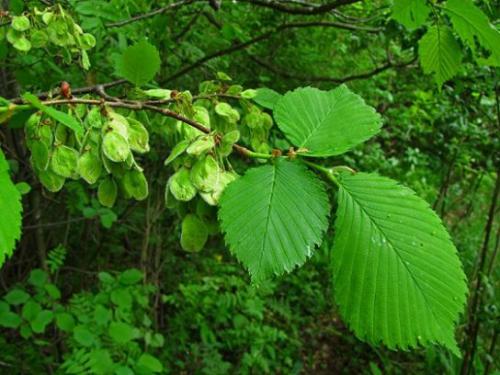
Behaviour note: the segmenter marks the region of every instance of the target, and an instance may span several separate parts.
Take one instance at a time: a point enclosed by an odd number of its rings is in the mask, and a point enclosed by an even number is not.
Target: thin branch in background
[[[294,79],[309,82],[321,82],[344,83],[355,80],[366,79],[381,73],[391,68],[402,68],[413,64],[416,60],[415,58],[403,63],[393,63],[389,61],[382,65],[364,73],[355,74],[342,77],[322,76],[308,76],[295,74],[279,68],[255,56],[249,56],[253,61],[262,67],[285,78]]]
[[[489,371],[493,361],[495,360],[494,354],[499,332],[500,329],[496,328],[493,335],[488,352],[489,356],[489,358],[487,359],[483,374],[486,375],[490,373]]]
[[[56,222],[42,223],[33,225],[29,225],[23,226],[23,230],[27,230],[34,229],[52,227],[61,226],[66,225],[70,223],[78,222],[86,220],[91,218],[81,217],[77,217],[79,218],[72,218],[65,220]]]
[[[492,255],[490,259],[490,263],[488,267],[487,275],[490,276],[493,270],[500,247],[500,225],[497,229],[496,236],[496,240],[494,249]]]
[[[243,0],[233,1],[227,0],[227,3],[231,3],[233,5],[240,3],[247,3],[252,5],[264,7],[272,9],[276,11],[297,15],[315,15],[327,13],[339,7],[356,3],[362,0],[339,0],[324,4],[318,4],[310,3],[307,7],[304,3],[299,6],[292,6],[286,5],[279,1],[261,0]],[[132,23],[153,17],[194,3],[209,3],[209,0],[183,0],[152,11],[134,16],[128,19],[106,24],[106,27],[111,28],[124,26]]]
[[[141,20],[153,17],[157,15],[165,13],[182,7],[191,4],[195,2],[207,2],[207,0],[183,0],[178,2],[170,4],[166,6],[147,13],[141,14],[128,19],[111,23],[106,24],[106,27],[111,28],[124,26]]]
[[[239,2],[248,3],[254,5],[265,7],[278,11],[291,14],[300,15],[316,15],[330,12],[331,11],[342,6],[348,5],[359,2],[362,0],[339,0],[331,2],[324,4],[317,4],[311,3],[308,7],[303,3],[298,6],[289,6],[282,3],[282,2],[270,0],[238,0]]]
[[[298,22],[286,23],[278,26],[273,29],[244,42],[237,43],[227,48],[216,51],[201,58],[189,65],[182,68],[165,79],[160,83],[164,84],[174,80],[195,69],[213,59],[227,55],[246,48],[252,45],[272,37],[278,33],[285,30],[315,27],[329,27],[355,31],[361,31],[371,33],[378,33],[383,29],[358,26],[339,22],[317,21],[311,21],[309,22]]]
[[[177,35],[173,36],[173,40],[178,43],[192,28],[195,24],[202,12],[197,12]]]
[[[469,321],[466,328],[465,349],[460,374],[465,375],[470,374],[477,348],[477,340],[481,321],[478,317],[479,309],[482,303],[483,282],[483,278],[486,268],[486,264],[491,234],[494,222],[496,209],[500,192],[500,169],[496,171],[496,179],[495,186],[492,193],[491,201],[485,228],[485,233],[483,243],[480,251],[476,269],[474,273],[473,282],[473,287],[474,293],[471,297],[469,313]]]

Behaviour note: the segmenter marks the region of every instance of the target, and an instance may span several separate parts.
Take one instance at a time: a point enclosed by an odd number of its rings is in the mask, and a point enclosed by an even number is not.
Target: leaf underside
[[[267,165],[249,170],[243,177],[230,184],[221,198],[219,216],[226,241],[231,251],[249,270],[253,282],[257,283],[272,276],[289,272],[296,266],[302,265],[312,253],[315,246],[320,244],[323,235],[328,225],[329,202],[321,181],[301,163],[279,160],[273,165]]]
[[[123,53],[120,60],[118,62],[118,73],[130,82],[137,86],[140,86],[152,80],[159,71],[161,62],[158,50],[153,45],[146,41],[141,41],[127,48]]]
[[[458,43],[455,39],[451,30],[447,27],[441,27],[435,26],[428,29],[427,33],[423,36],[419,43],[419,56],[422,67],[426,74],[434,73],[436,82],[440,86],[446,81],[453,77],[457,73],[459,69],[462,57],[460,47]]]
[[[257,90],[257,94],[253,99],[253,101],[265,108],[272,110],[277,102],[281,99],[282,95],[275,91],[271,89],[267,88],[261,88]]]
[[[21,215],[22,211],[21,195],[16,187],[10,178],[8,170],[9,170],[7,162],[2,151],[0,149],[0,267],[5,261],[6,257],[11,256],[15,246],[15,242],[20,239],[21,231],[21,223],[22,219]]]
[[[426,0],[395,0],[392,11],[392,18],[402,24],[410,30],[412,30],[424,24],[431,10],[431,8],[426,4]]]
[[[480,57],[476,59],[483,64],[500,67],[500,32],[489,21],[488,17],[470,0],[448,0],[444,8],[445,12],[450,18],[453,25],[454,29],[463,41],[469,45],[476,55],[476,57],[480,56],[479,52],[476,46],[476,40],[484,48],[488,50],[490,54],[488,58],[484,59]]]
[[[279,127],[290,141],[297,147],[309,149],[307,156],[323,157],[338,155],[347,151],[377,134],[381,126],[381,119],[374,109],[366,104],[362,98],[349,90],[344,84],[331,91],[323,91],[312,87],[300,88],[284,95],[274,107],[274,116]]]
[[[382,342],[392,349],[399,348],[406,349],[430,343],[440,343],[459,356],[459,352],[454,337],[454,326],[465,303],[466,291],[465,277],[456,250],[439,218],[422,199],[416,196],[412,190],[399,185],[393,180],[373,174],[359,173],[355,175],[342,174],[339,180],[338,210],[335,225],[336,236],[332,255],[333,261],[335,298],[340,308],[341,315],[358,337],[375,344]]]

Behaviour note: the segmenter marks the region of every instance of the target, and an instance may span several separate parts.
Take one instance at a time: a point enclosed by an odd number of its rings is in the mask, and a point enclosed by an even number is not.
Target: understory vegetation
[[[500,64],[499,4],[489,0],[163,0],[94,0],[38,1],[5,0],[0,3],[0,363],[0,374],[500,374],[499,297],[500,88],[497,75]]]

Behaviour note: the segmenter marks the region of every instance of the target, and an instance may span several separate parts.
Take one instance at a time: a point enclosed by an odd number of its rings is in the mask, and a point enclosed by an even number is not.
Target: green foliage
[[[143,277],[142,273],[135,269],[129,269],[114,277],[106,273],[101,273],[99,289],[95,294],[89,293],[75,294],[68,303],[61,303],[59,289],[49,282],[48,274],[39,269],[34,269],[28,279],[29,289],[14,289],[4,296],[5,302],[0,302],[0,325],[12,329],[19,329],[22,337],[26,339],[35,339],[46,333],[49,327],[53,326],[58,329],[64,342],[70,349],[60,366],[61,372],[78,374],[82,373],[109,374],[128,369],[129,373],[148,374],[162,371],[163,367],[156,357],[142,349],[144,344],[150,347],[160,347],[163,343],[163,336],[154,332],[148,315],[149,299],[153,290],[152,286],[139,284]]]
[[[68,114],[57,110],[53,108],[43,105],[37,97],[29,93],[25,93],[22,98],[44,113],[65,126],[74,131],[76,135],[83,136],[83,127],[75,118]]]
[[[64,246],[60,245],[58,245],[58,246],[48,252],[47,257],[46,263],[49,271],[52,274],[56,273],[61,267],[64,263],[67,254],[67,250]]]
[[[118,74],[137,86],[141,86],[153,79],[160,69],[160,57],[157,49],[147,41],[141,41],[125,49],[118,62],[117,70]]]
[[[271,1],[211,2],[184,1],[160,5],[153,2],[74,0],[53,4],[12,0],[0,15],[0,63],[2,67],[0,109],[0,263],[10,256],[21,231],[21,194],[26,194],[23,241],[2,271],[2,282],[7,292],[0,302],[2,368],[16,363],[19,373],[95,373],[100,374],[217,373],[456,373],[459,362],[454,326],[473,372],[486,373],[495,366],[494,336],[497,320],[494,236],[499,226],[495,219],[484,229],[485,215],[491,206],[498,147],[494,68],[500,61],[496,11],[492,2],[401,0],[382,2]],[[453,234],[466,273],[471,275],[472,297],[463,329],[458,319],[465,301],[464,273],[445,227]],[[417,194],[389,179],[357,171],[376,171],[410,185]],[[143,270],[110,271],[114,264],[137,265]],[[376,345],[401,350],[395,355]],[[354,333],[348,334],[337,313]],[[443,224],[425,202],[431,202]],[[244,267],[227,266],[237,259]],[[330,213],[329,197],[337,202]],[[248,268],[254,288],[242,268]]]
[[[82,28],[75,22],[71,15],[58,6],[48,7],[42,10],[35,8],[31,14],[25,14],[13,16],[6,36],[9,43],[17,50],[26,53],[34,49],[43,49],[52,51],[61,54],[63,59],[67,63],[71,63],[74,55],[78,56],[83,69],[88,70],[91,66],[87,51],[95,47],[96,41],[95,37],[91,34],[83,32]]]
[[[0,237],[0,266],[5,262],[6,258],[12,255],[15,243],[20,238],[21,234],[22,207],[21,202],[21,195],[11,179],[9,173],[9,166],[2,151],[0,149]]]
[[[482,63],[494,66],[500,66],[500,32],[489,22],[488,18],[479,8],[475,6],[471,0],[447,0],[445,7],[445,12],[450,18],[455,30],[460,37],[473,51],[477,59]],[[488,51],[489,55],[487,59],[481,58],[481,54],[476,45],[476,39],[480,45]]]
[[[241,178],[229,186],[222,198],[219,215],[226,240],[231,252],[248,268],[253,282],[259,283],[274,274],[279,275],[303,264],[312,254],[315,246],[320,244],[327,225],[329,206],[325,191],[320,181],[299,162],[278,161],[273,165],[264,166],[250,170]]]
[[[113,207],[117,197],[118,192],[116,182],[111,178],[107,178],[102,180],[98,187],[98,191],[97,193],[99,201],[103,206],[108,207]]]
[[[407,28],[411,30],[418,28],[424,24],[428,16],[432,9],[426,4],[428,3],[424,0],[395,0],[392,10],[392,17],[397,21],[402,24]]]
[[[77,164],[76,171],[87,183],[92,184],[96,183],[101,175],[102,174],[103,166],[99,158],[95,153],[89,152],[84,152],[78,159]]]
[[[421,66],[425,73],[434,75],[435,80],[439,87],[445,82],[454,76],[459,70],[462,57],[460,51],[460,47],[455,39],[451,30],[447,27],[434,26],[429,28],[426,33],[419,42],[419,55]]]
[[[202,250],[207,240],[208,236],[208,230],[206,224],[199,218],[195,215],[191,214],[187,214],[183,220],[182,225],[181,239],[180,242],[182,247],[185,251],[192,252],[198,252]]]
[[[306,152],[308,156],[322,157],[342,154],[358,144],[364,142],[379,131],[381,124],[380,117],[371,107],[367,106],[359,96],[351,92],[347,87],[342,85],[334,90],[326,92],[313,88],[302,88],[286,94],[278,101],[273,110],[275,118],[279,127],[293,144]]]
[[[30,27],[30,22],[27,16],[14,16],[12,19],[11,25],[14,30],[19,31],[25,31],[29,29]]]
[[[267,109],[273,110],[276,104],[281,98],[281,94],[271,89],[267,88],[261,88],[257,90],[257,94],[252,99],[258,104]]]
[[[165,361],[168,371],[174,373],[184,372],[189,373],[211,374],[292,373],[301,367],[299,337],[310,320],[308,313],[323,306],[325,301],[320,287],[313,277],[302,287],[298,278],[291,280],[280,289],[271,281],[255,289],[239,276],[237,265],[224,264],[208,258],[205,267],[217,270],[213,275],[205,276],[188,273],[175,292],[164,296],[165,306],[170,312],[171,342],[165,349]],[[310,274],[320,277],[315,269],[310,269]],[[301,269],[302,278],[307,270]]]
[[[340,187],[337,218],[335,223],[336,237],[333,249],[334,283],[336,300],[345,319],[358,336],[374,343],[382,342],[392,348],[400,347],[404,349],[434,342],[442,344],[459,356],[459,351],[454,338],[454,326],[465,302],[466,292],[465,276],[454,246],[439,219],[429,207],[409,189],[398,186],[395,181],[372,174],[359,173],[354,175],[344,173],[339,178]]]

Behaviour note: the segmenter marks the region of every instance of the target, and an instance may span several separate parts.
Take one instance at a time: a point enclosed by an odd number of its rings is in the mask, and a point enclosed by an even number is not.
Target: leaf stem
[[[252,151],[248,149],[247,148],[244,152],[244,155],[250,158],[259,159],[270,159],[274,157],[272,154],[261,153]]]
[[[325,177],[336,185],[340,187],[340,185],[334,173],[334,168],[328,168],[318,164],[302,159],[303,162],[310,167],[320,172],[325,175]]]

